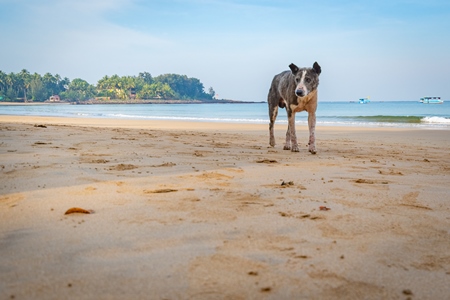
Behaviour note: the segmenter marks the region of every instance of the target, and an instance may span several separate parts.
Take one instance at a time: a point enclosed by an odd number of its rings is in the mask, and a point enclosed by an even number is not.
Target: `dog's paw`
[[[309,149],[308,149],[311,154],[316,154],[317,152],[315,148],[315,146],[313,146],[309,145]]]
[[[293,152],[299,152],[300,150],[298,146],[293,146],[291,150]]]
[[[312,154],[316,154],[317,152],[315,149],[314,150],[310,150],[308,151]]]
[[[285,145],[283,149],[284,150],[291,150],[291,147],[289,145]]]

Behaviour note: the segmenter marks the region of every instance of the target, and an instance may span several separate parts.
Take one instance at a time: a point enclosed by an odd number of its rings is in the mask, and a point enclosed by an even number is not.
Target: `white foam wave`
[[[421,119],[422,124],[423,123],[440,124],[450,124],[450,118],[440,117],[434,116],[430,116],[432,117],[425,117]]]
[[[421,123],[412,124],[410,123],[403,123],[369,122],[347,121],[327,121],[319,120],[317,121],[318,125],[335,126],[347,126],[370,127],[394,127],[421,128],[424,126],[431,126],[431,128],[442,127],[447,129],[450,124],[450,120],[442,117],[424,117]],[[269,122],[268,119],[252,118],[233,118],[213,117],[167,116],[155,116],[135,115],[115,113],[116,114],[106,114],[105,117],[136,119],[161,120],[165,120],[201,122],[213,122],[236,123],[265,124]],[[296,120],[296,124],[302,126],[308,124],[307,120]],[[283,119],[276,120],[276,124],[287,124],[287,120]]]

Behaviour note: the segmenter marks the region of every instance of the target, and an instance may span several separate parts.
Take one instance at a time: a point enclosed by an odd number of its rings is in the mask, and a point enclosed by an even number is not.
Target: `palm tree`
[[[46,94],[45,88],[40,75],[36,73],[35,72],[32,76],[31,74],[32,79],[30,83],[30,91],[33,101],[44,101],[46,97],[47,92]]]
[[[45,88],[47,91],[47,93],[46,98],[47,98],[52,95],[54,95],[57,88],[57,83],[56,78],[52,75],[53,74],[46,72],[42,78]]]
[[[13,88],[14,85],[16,80],[15,77],[17,76],[12,72],[6,75],[6,79],[5,81],[9,88]]]
[[[27,95],[27,91],[29,90],[31,83],[31,76],[30,72],[25,69],[22,69],[18,76],[20,78],[20,82],[22,86],[24,98],[24,102],[28,102]]]
[[[123,90],[129,92],[124,96],[131,98],[131,97],[135,97],[136,93],[135,94],[136,82],[135,77],[129,76],[124,76],[121,78]]]
[[[0,94],[2,94],[3,95],[6,91],[6,80],[7,74],[0,70]]]
[[[12,72],[8,74],[7,74],[5,79],[6,87],[6,97],[11,101],[16,101],[17,99],[18,94],[17,85],[18,80],[17,79],[17,75]]]
[[[138,78],[142,79],[145,84],[152,84],[154,81],[151,74],[148,72],[140,72],[138,76]]]
[[[60,94],[60,93],[62,90],[60,84],[60,83],[62,80],[61,76],[59,74],[55,74],[54,79],[55,77],[55,81],[56,87],[55,94]]]

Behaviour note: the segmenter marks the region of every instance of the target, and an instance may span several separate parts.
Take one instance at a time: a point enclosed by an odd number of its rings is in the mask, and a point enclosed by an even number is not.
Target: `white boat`
[[[365,104],[370,103],[370,100],[367,98],[363,98],[359,99],[359,101],[360,104]]]
[[[444,101],[439,97],[423,97],[422,99],[421,97],[419,102],[426,104],[442,104]]]

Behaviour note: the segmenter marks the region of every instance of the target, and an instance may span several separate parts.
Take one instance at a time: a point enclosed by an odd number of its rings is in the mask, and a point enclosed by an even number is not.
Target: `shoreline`
[[[240,131],[251,130],[268,131],[268,124],[244,123],[212,122],[190,121],[168,120],[148,120],[101,118],[65,117],[22,116],[6,115],[0,115],[0,123],[20,123],[27,124],[36,123],[48,125],[66,125],[83,126],[106,127],[129,128],[141,128],[162,129],[178,129],[182,128],[192,130],[203,130],[207,131],[214,130]],[[372,127],[350,126],[319,125],[315,131],[329,130],[330,131],[348,131],[352,132],[371,131],[399,131],[418,130],[429,131],[434,129],[410,127]],[[287,128],[287,124],[277,123],[274,131],[281,131],[285,132]],[[297,125],[297,131],[308,131],[307,126]],[[440,131],[441,127],[436,129]]]
[[[70,103],[68,102],[28,102],[0,102],[0,106],[30,106],[49,105],[70,105]]]
[[[141,128],[150,127],[164,129],[174,129],[182,127],[194,129],[204,129],[217,127],[221,129],[237,130],[239,129],[266,130],[269,124],[258,123],[207,121],[173,120],[132,119],[99,118],[97,117],[71,117],[67,116],[63,117],[43,116],[4,115],[0,115],[0,122],[4,122],[25,123],[30,122],[48,124],[54,123],[59,124],[75,124],[88,126],[113,127]],[[413,130],[436,131],[449,131],[450,127],[442,127],[426,126],[422,127],[416,126],[406,126],[402,123],[396,126],[382,126],[369,124],[363,125],[331,125],[319,123],[315,131],[329,130],[346,131],[344,130],[357,131],[372,131],[383,130],[402,131]],[[275,130],[282,130],[286,131],[287,127],[287,122],[278,122],[275,127]],[[306,124],[297,124],[297,130],[309,130]]]

